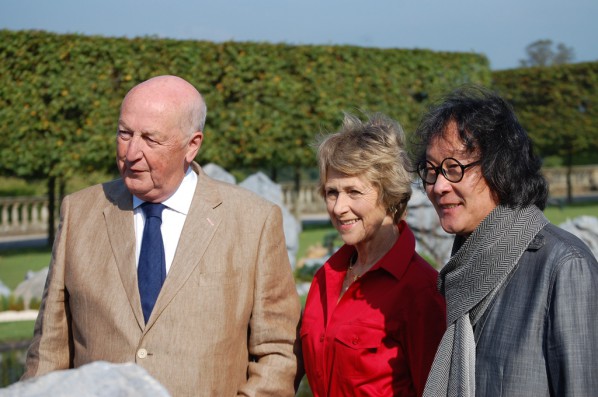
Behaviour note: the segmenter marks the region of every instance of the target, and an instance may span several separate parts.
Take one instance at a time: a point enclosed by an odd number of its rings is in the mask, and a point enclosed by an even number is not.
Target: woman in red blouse
[[[381,114],[374,114],[366,122],[347,114],[339,132],[324,137],[317,148],[320,171],[320,192],[325,199],[331,221],[345,244],[316,273],[308,295],[300,332],[304,367],[314,397],[345,396],[421,396],[438,345],[446,327],[444,298],[436,291],[437,272],[415,252],[415,237],[403,219],[411,191],[411,176],[403,131],[397,123]]]

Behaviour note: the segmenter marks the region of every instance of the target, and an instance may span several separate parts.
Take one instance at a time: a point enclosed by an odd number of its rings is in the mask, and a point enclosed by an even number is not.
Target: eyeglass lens
[[[453,158],[446,158],[441,162],[440,166],[436,167],[434,166],[428,161],[419,168],[419,174],[423,181],[432,184],[436,182],[439,172],[442,172],[443,176],[449,181],[454,183],[458,182],[462,179],[465,167],[460,162]]]

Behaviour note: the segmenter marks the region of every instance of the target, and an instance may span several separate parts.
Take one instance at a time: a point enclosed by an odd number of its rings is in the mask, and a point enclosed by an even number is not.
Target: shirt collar
[[[187,215],[189,211],[196,187],[198,178],[196,173],[189,167],[181,183],[173,195],[163,202],[165,206],[173,210],[182,214]],[[133,195],[133,208],[136,208],[145,202],[144,201]]]
[[[381,268],[392,275],[399,281],[408,268],[413,256],[415,255],[415,237],[413,233],[404,221],[400,221],[398,225],[400,233],[398,238],[393,246],[369,271],[374,271]],[[329,267],[336,272],[342,272],[346,271],[349,259],[355,251],[355,247],[344,245],[328,260]]]
[[[383,258],[379,262],[377,266],[384,269],[391,274],[398,280],[400,280],[409,267],[410,264],[415,253],[415,236],[403,219],[399,224],[400,235],[395,244]]]

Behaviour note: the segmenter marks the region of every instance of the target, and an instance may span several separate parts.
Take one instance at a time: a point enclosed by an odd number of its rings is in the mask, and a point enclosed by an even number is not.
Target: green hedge
[[[492,74],[494,88],[503,94],[513,106],[523,126],[527,129],[540,153],[544,156],[556,155],[563,158],[567,165],[590,161],[598,159],[595,155],[598,143],[598,62],[593,62],[547,67],[525,68],[496,72]]]
[[[320,131],[337,128],[344,111],[380,111],[398,119],[408,132],[414,128],[428,102],[439,94],[466,82],[490,84],[491,76],[486,56],[470,53],[441,53],[423,50],[374,49],[350,46],[301,46],[259,43],[184,41],[150,38],[127,39],[54,34],[37,31],[14,31],[0,30],[0,139],[1,173],[29,177],[69,179],[75,172],[88,172],[92,169],[114,170],[114,137],[120,103],[126,92],[138,82],[159,74],[176,74],[188,80],[204,94],[208,107],[208,116],[204,144],[198,159],[201,163],[214,162],[228,169],[258,167],[266,170],[284,166],[298,167],[314,165],[314,155],[309,145]]]

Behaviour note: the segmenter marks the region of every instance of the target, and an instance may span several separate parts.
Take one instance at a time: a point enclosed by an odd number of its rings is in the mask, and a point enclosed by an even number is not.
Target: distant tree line
[[[252,168],[266,170],[275,180],[280,169],[291,168],[298,185],[302,168],[314,166],[315,156],[310,145],[317,133],[337,127],[344,110],[381,111],[401,121],[407,130],[412,129],[429,100],[457,85],[468,83],[489,84],[490,74],[487,58],[478,54],[437,53],[424,50],[369,49],[349,46],[300,46],[229,42],[216,44],[202,41],[183,41],[149,38],[126,39],[54,34],[36,31],[13,31],[1,30],[0,39],[0,174],[47,181],[51,206],[65,193],[67,182],[77,173],[84,174],[94,170],[114,171],[114,143],[117,119],[122,98],[132,86],[150,77],[161,74],[176,74],[188,80],[204,94],[209,109],[204,144],[197,160],[201,163],[213,162],[231,171]]]
[[[592,62],[544,67],[525,68],[496,72],[492,74],[494,88],[502,93],[514,107],[522,124],[530,134],[537,150],[544,157],[555,156],[561,159],[563,165],[569,168],[567,181],[568,189],[567,199],[571,202],[572,195],[571,166],[582,163],[582,159],[598,160],[598,62]]]
[[[147,38],[126,39],[75,35],[60,35],[43,32],[0,30],[0,174],[47,181],[49,200],[56,204],[67,189],[67,183],[75,174],[84,175],[95,170],[114,172],[114,139],[120,103],[126,92],[138,82],[159,74],[176,74],[188,80],[204,94],[209,109],[204,144],[197,159],[201,163],[213,162],[235,173],[241,170],[265,170],[275,181],[282,170],[289,170],[299,185],[302,170],[316,165],[311,144],[317,134],[337,128],[344,111],[379,111],[399,120],[408,133],[413,130],[426,107],[443,93],[465,83],[472,83],[495,87],[511,100],[542,154],[563,154],[568,144],[573,154],[596,149],[597,63],[518,69],[492,73],[486,57],[480,54],[435,52],[424,50],[379,49],[348,46],[301,46],[259,43],[187,41]]]
[[[575,58],[574,49],[562,43],[558,43],[554,49],[553,46],[553,41],[548,39],[540,39],[528,45],[525,50],[527,57],[520,60],[520,65],[523,67],[539,67],[559,65],[568,64],[573,62]]]

